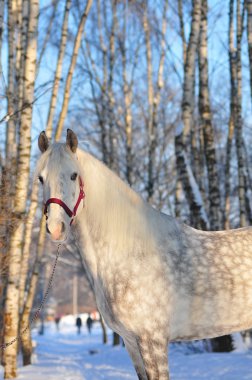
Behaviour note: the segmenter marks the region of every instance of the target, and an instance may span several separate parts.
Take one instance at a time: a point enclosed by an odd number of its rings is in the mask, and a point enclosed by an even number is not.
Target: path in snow
[[[60,331],[56,331],[54,324],[50,324],[46,327],[45,335],[41,336],[34,332],[34,338],[37,344],[33,360],[33,364],[27,367],[20,367],[18,371],[18,380],[121,380],[126,379],[131,380],[137,380],[136,376],[127,353],[124,347],[113,348],[110,341],[108,345],[101,345],[101,332],[98,324],[94,329],[90,337],[83,326],[82,335],[77,335],[73,317],[68,317],[61,322]],[[170,360],[171,380],[252,380],[252,352],[224,354],[213,354],[209,353],[193,354],[187,355],[177,348],[173,346],[170,350]],[[1,367],[0,380],[3,380],[3,372]]]

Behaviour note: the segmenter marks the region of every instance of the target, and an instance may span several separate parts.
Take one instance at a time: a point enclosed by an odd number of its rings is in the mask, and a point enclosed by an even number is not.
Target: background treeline
[[[252,43],[252,0],[185,0],[127,0],[42,0],[39,5],[38,0],[0,0],[0,187],[0,304],[1,343],[9,343],[28,323],[39,279],[47,262],[45,252],[53,248],[45,245],[45,222],[41,214],[41,205],[37,182],[32,182],[32,172],[38,155],[36,139],[40,131],[45,130],[51,141],[58,141],[68,126],[78,134],[81,147],[93,153],[115,171],[155,207],[174,216],[197,228],[212,230],[234,228],[250,224],[252,219],[251,186],[251,163]],[[30,362],[32,348],[29,334],[24,334],[20,344],[16,342],[1,353],[6,378],[16,377],[17,351],[21,346],[25,365]],[[231,349],[230,337],[213,340],[213,349]]]

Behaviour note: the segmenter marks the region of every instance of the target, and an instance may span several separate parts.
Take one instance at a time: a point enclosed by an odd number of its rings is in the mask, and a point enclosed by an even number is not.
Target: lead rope
[[[16,342],[21,340],[21,338],[33,324],[34,322],[38,317],[44,305],[49,293],[52,283],[56,268],[59,256],[60,256],[60,248],[61,244],[59,244],[57,248],[57,251],[55,260],[54,264],[49,280],[48,284],[47,289],[39,306],[37,310],[34,314],[32,318],[28,323],[26,327],[18,334],[19,335],[9,342],[0,345],[0,349],[4,350],[9,346]]]

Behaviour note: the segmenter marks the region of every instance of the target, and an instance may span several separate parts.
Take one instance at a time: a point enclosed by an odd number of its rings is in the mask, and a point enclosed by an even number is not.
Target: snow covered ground
[[[44,336],[39,335],[35,329],[33,333],[36,346],[32,365],[23,368],[20,364],[18,380],[118,380],[122,379],[133,380],[137,379],[129,357],[124,347],[111,348],[111,336],[110,341],[106,346],[101,343],[101,332],[99,324],[96,324],[91,335],[88,335],[84,324],[81,335],[77,335],[74,318],[70,316],[61,320],[59,332],[56,329],[54,323],[47,324]],[[252,351],[239,352],[235,352],[227,354],[197,353],[189,354],[179,345],[172,345],[170,348],[170,368],[172,380],[252,380]],[[0,376],[0,380],[3,380],[3,372],[1,367]]]

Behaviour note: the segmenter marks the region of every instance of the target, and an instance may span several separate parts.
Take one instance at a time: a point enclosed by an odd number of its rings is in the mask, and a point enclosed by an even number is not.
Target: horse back
[[[252,228],[248,228],[218,232],[203,232],[184,226],[180,235],[181,247],[177,260],[174,264],[174,281],[176,285],[174,295],[173,334],[176,339],[197,339],[225,334],[230,332],[252,327]]]

